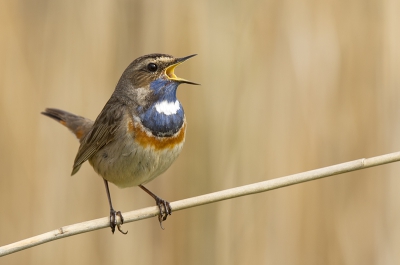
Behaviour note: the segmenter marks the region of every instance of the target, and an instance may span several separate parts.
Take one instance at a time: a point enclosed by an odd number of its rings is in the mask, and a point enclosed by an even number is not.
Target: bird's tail
[[[53,119],[57,121],[68,128],[69,130],[75,134],[77,138],[78,138],[81,142],[84,137],[90,130],[93,125],[93,121],[83,117],[75,115],[71,113],[62,110],[51,108],[46,108],[44,112],[40,112],[42,114]]]

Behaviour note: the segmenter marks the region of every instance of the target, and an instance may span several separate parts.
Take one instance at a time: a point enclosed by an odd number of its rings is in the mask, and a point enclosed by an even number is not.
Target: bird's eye
[[[152,63],[150,63],[147,65],[147,69],[151,72],[153,72],[157,71],[158,68],[156,64]]]

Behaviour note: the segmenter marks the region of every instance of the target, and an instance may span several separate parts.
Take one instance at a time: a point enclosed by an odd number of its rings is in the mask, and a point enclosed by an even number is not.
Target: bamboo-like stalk
[[[326,177],[376,166],[394,162],[400,161],[400,152],[397,152],[369,158],[365,158],[322,168],[305,172],[287,176],[247,185],[198,196],[170,203],[172,211],[182,210],[188,208],[243,196],[267,191]],[[0,247],[0,257],[48,242],[70,236],[104,228],[109,227],[109,218],[106,217],[80,223],[64,226],[58,229],[36,236],[29,238],[7,245]],[[132,222],[156,216],[158,213],[158,207],[154,206],[123,213],[125,223]]]

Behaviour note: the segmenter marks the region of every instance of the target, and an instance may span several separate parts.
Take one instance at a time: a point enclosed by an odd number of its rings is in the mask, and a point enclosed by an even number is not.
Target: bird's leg
[[[121,226],[124,222],[123,216],[122,215],[120,211],[116,211],[114,210],[112,205],[110,193],[108,183],[108,181],[104,179],[104,182],[106,190],[110,208],[110,226],[113,234],[115,230],[116,225],[118,229],[122,234],[126,234],[129,232],[127,231],[125,232],[121,230]],[[120,224],[117,223],[117,215],[120,219]]]
[[[164,229],[162,225],[162,222],[166,220],[168,215],[171,215],[172,211],[171,207],[169,202],[160,198],[143,186],[141,185],[138,186],[142,189],[152,197],[155,199],[156,203],[156,204],[159,208],[159,212],[158,219],[160,223],[161,228]]]

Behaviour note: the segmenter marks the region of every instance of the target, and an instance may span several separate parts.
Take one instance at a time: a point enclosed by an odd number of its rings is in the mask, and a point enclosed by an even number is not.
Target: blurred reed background
[[[75,177],[69,177],[79,142],[63,127],[38,113],[46,107],[56,107],[94,119],[110,96],[123,70],[134,59],[142,55],[155,52],[184,56],[195,53],[200,54],[176,70],[179,76],[201,83],[202,87],[180,86],[178,94],[187,114],[188,126],[187,140],[182,154],[171,169],[146,186],[163,198],[172,201],[366,157],[375,156],[400,150],[400,4],[399,0],[301,1],[272,0],[216,1],[155,0],[151,1],[5,1],[0,1],[0,245],[4,245],[66,225],[107,216],[108,206],[103,183],[87,163]],[[400,164],[397,163],[245,197],[173,213],[161,231],[156,218],[123,225],[127,236],[105,229],[49,243],[1,258],[0,264],[361,264],[400,264]],[[138,188],[120,190],[112,185],[111,190],[115,207],[123,212],[154,205],[153,200]]]

